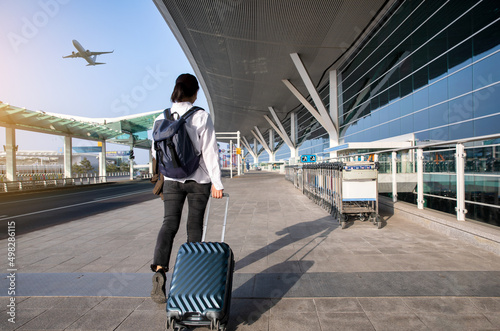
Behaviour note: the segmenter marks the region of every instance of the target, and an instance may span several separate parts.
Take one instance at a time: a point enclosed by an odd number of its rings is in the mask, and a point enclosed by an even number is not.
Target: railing
[[[36,180],[16,181],[0,182],[0,192],[12,192],[24,190],[35,190],[40,189],[60,187],[80,185],[86,185],[102,183],[106,182],[106,177],[98,176],[92,177],[84,177],[70,178],[54,179]]]
[[[429,208],[451,213],[456,215],[457,220],[463,221],[467,218],[500,226],[500,157],[500,134],[428,144],[398,149],[356,154],[329,159],[325,162],[330,162],[373,159],[379,162],[379,187],[383,184],[380,180],[381,176],[390,176],[390,183],[389,194],[395,202],[400,199],[417,205],[419,209]],[[295,187],[300,187],[303,180],[298,177],[302,175],[301,166],[286,166],[286,178],[294,183]],[[404,184],[412,184],[407,181],[414,181],[413,186]],[[406,191],[402,187],[412,187]]]

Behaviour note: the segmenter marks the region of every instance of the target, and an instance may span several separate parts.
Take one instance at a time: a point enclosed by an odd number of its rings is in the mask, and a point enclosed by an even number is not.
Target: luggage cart
[[[336,197],[336,209],[339,223],[344,230],[347,220],[357,217],[362,221],[370,220],[379,230],[382,225],[381,219],[378,208],[378,163],[374,162],[358,161],[353,162],[339,163],[337,166],[338,170],[335,179],[339,193]]]

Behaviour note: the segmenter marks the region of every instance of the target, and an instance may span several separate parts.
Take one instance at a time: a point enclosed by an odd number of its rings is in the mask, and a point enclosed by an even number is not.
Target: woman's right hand
[[[223,190],[217,190],[213,184],[212,186],[212,191],[211,189],[212,194],[211,192],[213,198],[217,199],[221,199],[223,196]]]

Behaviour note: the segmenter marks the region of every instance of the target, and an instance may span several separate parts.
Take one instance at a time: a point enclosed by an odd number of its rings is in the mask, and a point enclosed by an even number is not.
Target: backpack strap
[[[196,111],[200,110],[204,110],[203,108],[196,106],[191,107],[183,116],[181,117],[185,119],[185,120],[195,113]]]
[[[164,110],[163,115],[164,113],[164,118],[169,120],[173,120],[173,117],[171,113],[170,108],[168,108]]]

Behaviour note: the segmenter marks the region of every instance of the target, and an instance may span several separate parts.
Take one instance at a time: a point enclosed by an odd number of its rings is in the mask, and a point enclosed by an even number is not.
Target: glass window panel
[[[373,97],[370,101],[370,108],[371,110],[375,110],[379,108],[380,104],[379,105],[379,100],[378,96]]]
[[[404,115],[408,114],[413,113],[413,96],[409,96],[405,98],[404,98],[399,101],[400,106],[401,114]]]
[[[472,91],[472,67],[468,67],[448,77],[448,93],[449,99],[466,93]]]
[[[362,118],[358,119],[355,123],[356,127],[356,131],[358,131],[358,132],[364,129],[365,128],[365,124],[366,122],[362,119],[364,118]]]
[[[500,9],[499,2],[496,0],[484,0],[473,9],[473,16],[472,24],[473,32],[477,32],[485,26],[493,21],[498,18],[499,13]]]
[[[448,81],[447,79],[443,79],[433,84],[428,87],[429,91],[429,105],[433,105],[440,102],[444,101],[448,99]]]
[[[387,89],[379,94],[379,98],[380,106],[383,106],[389,103],[389,92]]]
[[[400,79],[400,75],[399,66],[395,67],[397,68],[392,68],[392,70],[388,80],[388,85],[390,86],[395,84],[399,82]]]
[[[474,121],[474,136],[479,136],[493,134],[498,134],[500,131],[500,115],[496,115],[496,116],[479,119]]]
[[[472,95],[468,95],[449,101],[449,124],[463,121],[472,118],[473,114],[473,110],[474,108]]]
[[[429,61],[439,57],[438,61],[441,62],[433,66],[433,70],[438,68],[443,69],[443,63],[445,68],[447,60],[445,55],[443,56],[447,50],[447,34],[445,30],[428,42]],[[432,70],[436,73],[439,71]],[[447,67],[446,69],[445,73],[447,71]],[[438,60],[434,61],[435,62]],[[435,76],[430,76],[433,77]]]
[[[467,122],[461,123],[449,126],[449,139],[452,140],[465,138],[474,136],[473,135],[473,121],[469,121]]]
[[[410,115],[401,118],[401,134],[411,133],[414,131],[413,124],[413,117],[414,116]]]
[[[391,101],[399,98],[400,96],[399,88],[399,84],[395,84],[394,86],[390,87],[389,92],[389,100]]]
[[[400,90],[401,96],[405,96],[409,94],[413,91],[413,80],[411,76],[410,76],[400,82]]]
[[[429,128],[429,120],[428,109],[424,109],[426,110],[423,110],[413,114],[413,122],[414,130],[417,131],[424,130]]]
[[[429,75],[429,82],[432,82],[437,80],[445,76],[446,76],[448,70],[447,63],[447,58],[446,54],[444,54],[436,59],[428,65]]]
[[[449,140],[448,128],[447,126],[439,128],[435,129],[434,129],[430,131],[430,140],[435,141],[444,141]]]
[[[420,110],[420,109],[428,107],[429,103],[428,90],[428,88],[421,89],[423,90],[418,91],[413,94],[413,110],[416,111]]]
[[[465,175],[465,190],[469,197],[471,201],[479,202],[494,205],[498,205],[498,199],[500,191],[499,189],[498,178],[494,178],[485,176],[476,176]],[[484,168],[479,170],[485,170]]]
[[[468,37],[472,35],[472,13],[468,12],[455,22],[447,29],[448,45],[448,49],[450,49],[458,44]],[[470,8],[471,3],[467,8],[462,8],[462,14],[465,10]],[[469,55],[471,55],[472,47],[470,47]]]
[[[418,69],[424,66],[428,63],[429,59],[428,57],[429,55],[427,48],[430,47],[426,44],[423,46],[412,55],[414,60],[414,65],[415,69]],[[418,37],[416,38],[420,38],[418,41],[414,38],[415,36],[412,37],[414,45],[419,46],[423,44],[427,41],[427,38],[424,32],[423,38]],[[418,29],[420,30],[418,31],[422,30],[424,29]]]
[[[430,127],[435,127],[443,125],[447,125],[449,122],[449,118],[448,103],[443,103],[429,109],[429,115]]]
[[[382,108],[378,111],[379,115],[379,123],[384,123],[388,122],[391,118],[390,114],[390,110],[389,107],[385,107],[383,108]]]
[[[363,123],[362,124],[363,128],[365,129],[370,127],[371,125],[371,118],[370,116],[366,116],[359,120]]]
[[[415,137],[417,141],[424,142],[430,141],[429,140],[430,138],[429,131],[425,131],[421,132],[415,133]]]
[[[447,125],[448,123],[448,103],[445,103],[438,105],[429,109],[429,124],[430,128],[438,126]]]
[[[475,118],[500,112],[500,83],[487,88],[477,91],[473,93],[474,111],[474,116]]]
[[[391,137],[397,136],[401,134],[401,120],[399,119],[392,121],[389,123],[390,133],[389,133]]]
[[[415,90],[424,86],[428,84],[428,68],[425,66],[413,74],[413,78],[414,82],[413,85]]]
[[[399,67],[400,71],[400,75],[402,78],[408,76],[409,74],[410,76],[413,71],[413,65],[412,58],[413,57],[409,56],[405,58],[405,60],[400,63]]]
[[[488,54],[490,54],[499,49],[500,49],[500,22],[496,22],[489,27],[473,37],[473,48],[474,60],[480,59]],[[474,19],[477,20],[476,16]]]
[[[400,103],[398,103],[396,102],[389,105],[390,109],[390,115],[392,119],[401,117]]]
[[[382,139],[389,138],[390,136],[390,126],[388,122],[387,124],[386,124],[379,126],[379,135],[378,139]],[[371,141],[375,139],[370,139]]]
[[[473,88],[476,89],[489,85],[496,82],[500,81],[500,52],[480,61],[473,65]]]
[[[378,111],[375,111],[370,113],[371,121],[370,121],[372,126],[374,126],[380,124],[380,115]]]
[[[472,62],[472,41],[473,40],[469,39],[458,46],[452,50],[447,53],[448,59],[449,73],[452,73],[464,67]]]

